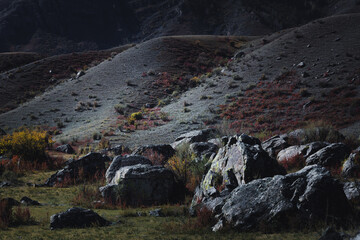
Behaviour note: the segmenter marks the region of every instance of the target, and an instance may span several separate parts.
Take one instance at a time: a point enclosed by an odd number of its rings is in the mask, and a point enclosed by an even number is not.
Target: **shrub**
[[[35,222],[33,218],[31,216],[29,209],[27,208],[16,207],[14,212],[13,206],[7,202],[9,201],[0,201],[0,229],[2,229],[6,228],[10,226],[15,226],[32,224]]]
[[[188,181],[188,177],[190,174],[190,162],[192,161],[192,157],[190,152],[189,149],[189,144],[182,144],[178,149],[173,157],[169,159],[166,165],[166,167],[173,171],[179,181],[183,183],[185,186]]]
[[[173,157],[169,159],[165,167],[173,171],[178,181],[185,186],[187,190],[192,194],[195,190],[195,189],[199,184],[202,178],[205,173],[206,165],[209,159],[203,159],[199,161],[195,161],[195,156],[189,150],[189,144],[182,144],[178,149]]]
[[[144,117],[143,116],[141,112],[134,112],[136,113],[132,113],[128,119],[129,124],[133,125],[134,124],[136,120],[140,120]]]
[[[0,139],[0,155],[6,155],[10,157],[17,155],[22,160],[32,162],[43,162],[47,159],[45,151],[50,145],[54,143],[50,136],[48,135],[46,131],[34,130],[24,128],[18,130],[11,134],[6,135]]]
[[[336,130],[329,124],[323,121],[318,121],[316,122],[312,122],[308,124],[305,128],[304,140],[306,144],[307,143],[318,141],[324,141],[328,142],[333,143],[341,142],[345,140],[343,135]]]

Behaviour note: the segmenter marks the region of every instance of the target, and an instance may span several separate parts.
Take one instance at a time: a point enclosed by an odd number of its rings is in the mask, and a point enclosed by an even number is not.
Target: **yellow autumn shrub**
[[[45,160],[46,156],[45,151],[48,146],[54,143],[50,136],[48,135],[46,131],[38,130],[34,130],[26,128],[22,128],[17,131],[15,131],[11,134],[8,134],[0,138],[0,155],[5,155],[11,157],[16,155],[25,161],[32,161],[41,162]]]
[[[136,120],[141,120],[143,117],[142,112],[136,112],[132,113],[128,119],[129,124],[133,125],[134,124]]]

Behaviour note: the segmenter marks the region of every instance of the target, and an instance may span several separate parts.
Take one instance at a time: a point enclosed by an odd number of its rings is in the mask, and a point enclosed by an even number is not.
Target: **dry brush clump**
[[[34,224],[35,222],[34,218],[32,217],[28,208],[14,207],[7,201],[9,200],[1,200],[0,203],[0,229],[6,229],[6,228],[15,226],[24,225]]]
[[[190,152],[189,148],[189,144],[182,144],[177,150],[174,156],[169,159],[165,166],[169,169],[176,175],[177,181],[184,185],[189,193],[192,194],[195,190],[195,189],[200,183],[202,178],[205,173],[207,158],[200,161],[196,161],[195,158],[196,158],[194,154]]]

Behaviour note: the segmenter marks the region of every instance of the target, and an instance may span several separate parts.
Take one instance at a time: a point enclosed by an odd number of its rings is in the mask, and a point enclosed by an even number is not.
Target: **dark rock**
[[[58,171],[48,179],[44,184],[48,186],[53,186],[57,183],[63,183],[65,179],[71,180],[75,180],[81,177],[87,179],[96,177],[98,175],[102,174],[102,172],[105,172],[105,162],[111,161],[109,157],[101,155],[100,153],[90,153],[85,156],[77,160],[72,159],[66,162],[66,166],[62,169]],[[80,175],[81,172],[81,176]]]
[[[303,78],[306,78],[310,76],[311,75],[307,72],[304,72],[301,74]]]
[[[73,207],[64,212],[53,215],[50,218],[50,226],[51,230],[65,228],[83,228],[95,226],[107,226],[111,224],[112,223],[108,221],[103,218],[96,213],[89,209],[85,209],[76,207]]]
[[[24,196],[26,197],[23,197],[20,201],[21,204],[28,206],[40,206],[41,204],[37,201],[33,200],[28,197]]]
[[[349,236],[343,233],[340,233],[334,230],[333,228],[329,227],[323,232],[323,233],[320,239],[318,240],[342,240],[349,239]]]
[[[56,152],[57,151],[69,154],[74,154],[75,152],[73,148],[72,149],[71,145],[67,144],[59,146],[56,148]]]
[[[2,129],[0,127],[0,136],[2,136],[6,135],[6,132]]]
[[[115,157],[109,167],[106,172],[106,177],[107,183],[110,183],[115,176],[117,171],[121,168],[123,167],[137,165],[137,164],[152,165],[151,161],[148,159],[142,156],[131,155],[127,155],[125,156],[119,156]]]
[[[149,216],[158,217],[162,217],[165,215],[162,213],[162,209],[157,209],[149,211]]]
[[[274,176],[278,174],[282,175],[286,174],[285,169],[278,164],[277,161],[269,157],[268,153],[261,148],[260,141],[244,134],[239,136],[230,137],[227,145],[220,149],[215,157],[212,161],[210,169],[205,176],[199,187],[196,191],[192,204],[192,208],[196,206],[199,202],[199,199],[205,199],[210,202],[221,194],[225,194],[227,190],[231,190],[242,184],[248,183],[255,179]]]
[[[289,145],[287,141],[288,137],[285,135],[280,135],[282,136],[276,135],[278,136],[274,136],[269,139],[265,141],[261,144],[262,148],[267,152],[268,152],[269,156],[273,158],[276,158],[277,154],[282,150],[288,147]]]
[[[247,184],[240,185],[236,188],[227,196],[222,199],[224,204],[216,207],[221,209],[217,216],[219,226],[225,223],[240,230],[256,229],[261,224],[269,224],[276,222],[286,228],[289,220],[296,221],[295,226],[308,226],[307,224],[328,220],[338,224],[345,225],[351,221],[352,214],[352,210],[343,191],[341,183],[334,179],[326,169],[317,165],[308,166],[297,172],[289,174],[285,176],[278,176],[255,180]],[[214,231],[220,228],[218,226]]]
[[[306,158],[315,153],[321,149],[330,145],[331,144],[326,142],[322,142],[316,141],[318,142],[313,142],[309,144],[305,145],[307,146],[306,152],[304,156]]]
[[[143,165],[140,164],[136,165],[123,167],[118,170],[109,185],[99,189],[100,190],[105,200],[114,203],[122,203],[130,206],[149,205],[171,203],[180,202],[183,198],[183,192],[176,183],[173,173],[169,170],[161,166]]]
[[[134,155],[141,155],[150,158],[151,155],[153,156],[151,158],[158,158],[158,160],[156,161],[159,165],[163,165],[175,154],[175,150],[171,147],[172,146],[167,144],[164,144],[160,145],[148,145],[139,147],[131,154]]]
[[[360,201],[360,183],[356,182],[345,182],[343,188],[345,194],[348,200],[355,203],[359,203]]]
[[[176,138],[175,142],[170,145],[175,149],[179,146],[185,143],[203,142],[208,142],[206,141],[210,139],[215,136],[216,130],[212,129],[206,129],[204,130],[197,130],[193,131],[183,134],[177,138]]]
[[[130,149],[128,147],[121,145],[116,145],[115,147],[111,148],[110,152],[111,150],[116,156],[121,155],[124,153],[130,153]]]
[[[350,154],[349,158],[344,162],[342,169],[342,176],[348,178],[355,177],[359,177],[360,175],[360,154],[359,152],[355,152],[351,154]]]
[[[192,143],[190,146],[190,150],[196,157],[196,161],[200,161],[204,159],[210,159],[212,155],[216,154],[219,148],[218,146],[212,143],[208,142],[198,142],[196,143]]]
[[[5,181],[1,182],[0,183],[0,188],[6,187],[10,187],[12,185],[11,182]]]
[[[8,207],[11,208],[15,206],[20,206],[20,202],[19,202],[16,200],[12,198],[4,198],[0,200],[1,205],[2,204],[4,204]]]
[[[342,161],[347,158],[350,152],[350,149],[345,144],[341,143],[334,143],[324,148],[309,156],[306,160],[306,164],[309,165],[316,164],[327,167],[338,167],[340,166]]]

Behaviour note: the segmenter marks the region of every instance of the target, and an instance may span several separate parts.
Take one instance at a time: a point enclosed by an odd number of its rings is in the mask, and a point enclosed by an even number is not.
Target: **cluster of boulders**
[[[286,134],[273,137],[263,142],[256,138],[244,134],[220,138],[216,138],[216,132],[211,129],[183,133],[172,145],[150,145],[138,147],[131,155],[118,155],[112,161],[105,174],[107,185],[99,189],[105,201],[114,204],[125,204],[129,206],[150,205],[180,202],[184,199],[184,187],[176,181],[174,173],[163,165],[180,149],[186,147],[195,162],[205,162],[207,167],[200,185],[196,189],[190,209],[191,213],[196,214],[197,210],[205,208],[211,211],[216,220],[213,230],[217,231],[227,226],[243,230],[256,229],[263,225],[277,224],[285,227],[291,224],[300,227],[321,221],[345,225],[355,218],[351,204],[360,202],[360,183],[350,181],[343,183],[333,177],[329,170],[342,169],[341,175],[346,178],[358,177],[360,168],[359,148],[353,151],[346,145],[342,143],[314,142],[308,143],[296,141],[303,132],[299,130]],[[69,160],[64,168],[56,173],[46,183],[49,187],[64,180],[67,175],[73,178],[78,177],[80,168],[89,176],[94,176],[98,170],[105,170],[105,163],[109,158],[98,153],[92,153],[78,160]],[[80,215],[83,219],[78,221],[77,227],[89,226],[95,223],[101,226],[109,225],[108,221],[100,219],[98,215],[89,210],[75,208],[51,217],[51,229],[74,226],[69,219],[76,219]],[[286,168],[289,161],[299,161],[300,170],[287,174]]]
[[[297,226],[318,221],[329,221],[343,225],[349,223],[354,217],[349,200],[358,201],[360,189],[357,183],[349,182],[344,184],[332,177],[328,169],[340,168],[345,159],[342,175],[346,177],[355,177],[359,166],[358,158],[359,150],[355,150],[349,157],[351,150],[343,143],[312,142],[307,144],[293,141],[302,132],[299,130],[288,134],[273,137],[261,143],[258,139],[243,134],[221,139],[227,143],[218,150],[217,154],[209,159],[211,166],[205,175],[200,185],[196,190],[191,206],[191,212],[195,214],[198,209],[206,208],[212,211],[217,221],[213,228],[214,232],[228,225],[243,230],[255,229],[264,224],[281,224],[286,227],[289,222]],[[302,161],[305,167],[296,172],[288,174],[281,165],[288,160]]]

